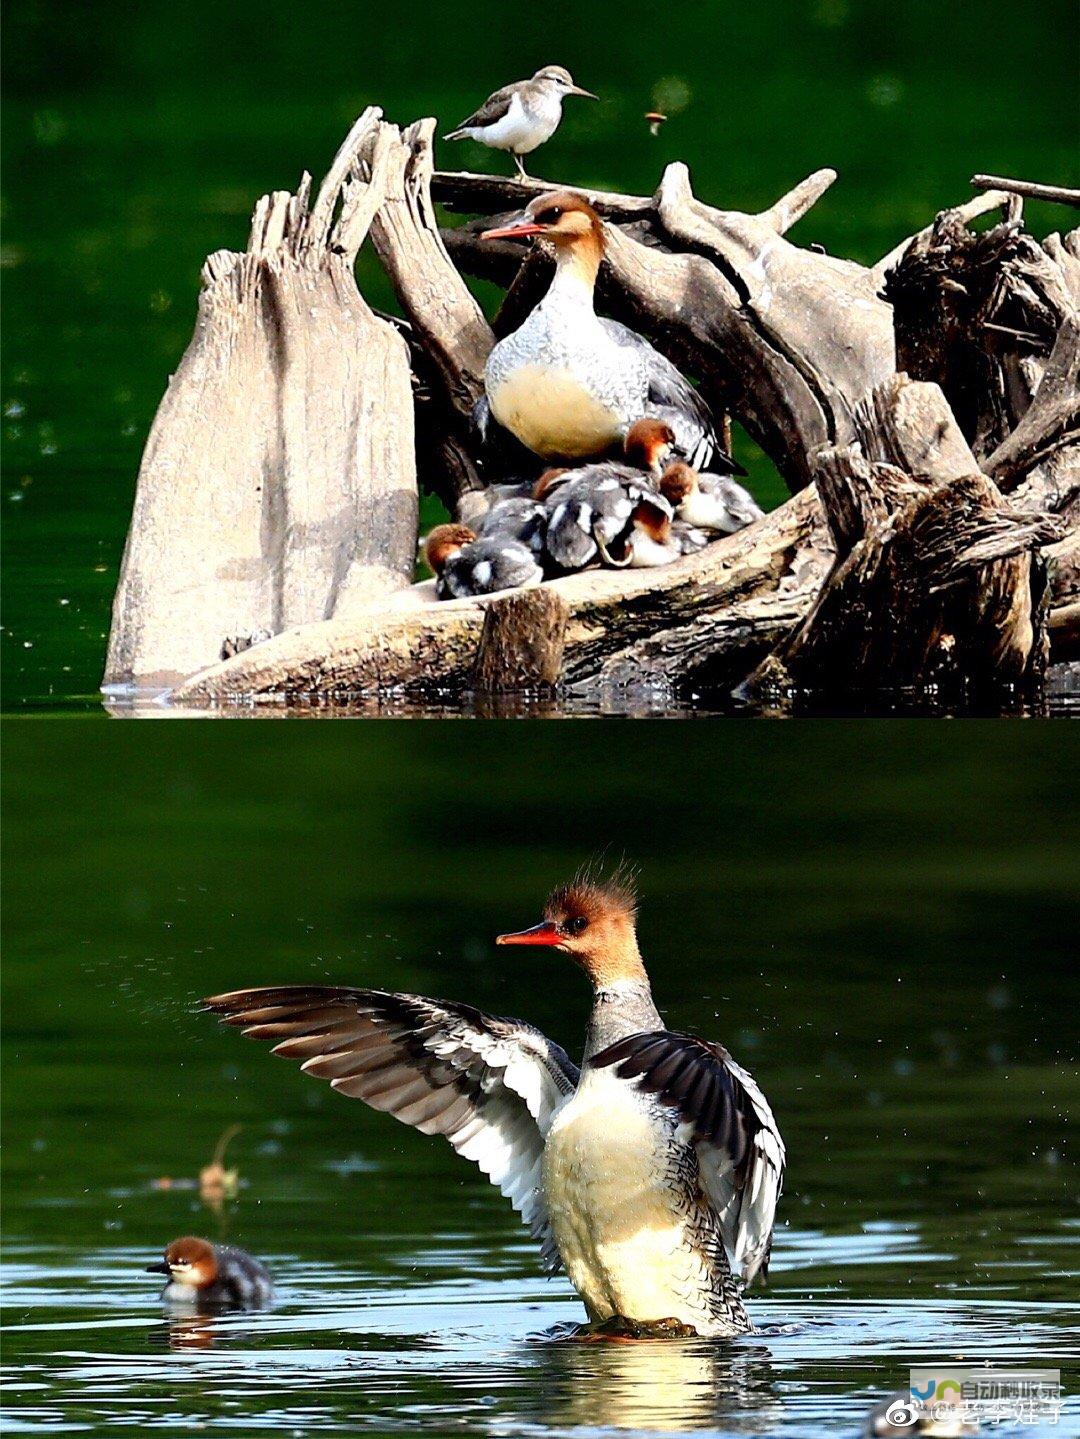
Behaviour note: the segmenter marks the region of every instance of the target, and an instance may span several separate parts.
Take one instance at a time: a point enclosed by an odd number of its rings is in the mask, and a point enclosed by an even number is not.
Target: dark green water
[[[763,208],[807,172],[828,163],[841,180],[799,228],[802,239],[864,261],[876,259],[946,205],[967,197],[969,175],[981,170],[1069,183],[1077,178],[1077,14],[1072,0],[1048,0],[1037,8],[1001,0],[945,5],[927,0],[734,0],[730,3],[509,4],[492,0],[388,7],[369,0],[314,5],[100,0],[82,8],[52,0],[13,0],[5,9],[3,173],[5,338],[0,385],[5,462],[1,504],[5,525],[3,652],[7,709],[96,705],[109,613],[142,444],[163,388],[191,333],[199,269],[208,251],[244,245],[252,203],[263,190],[293,185],[304,167],[321,173],[357,112],[374,101],[400,122],[428,113],[454,124],[495,86],[557,59],[603,101],[570,103],[563,128],[536,160],[540,174],[640,192],[652,190],[664,161],[687,159],[703,197],[733,207]],[[739,441],[762,502],[777,503],[782,490],[768,463]],[[477,169],[506,161],[463,143],[442,147],[443,162]],[[368,255],[361,262],[361,286],[374,304],[392,305],[385,281]],[[1030,224],[1040,234],[1070,221],[1066,211],[1031,205]],[[640,117],[660,99],[673,118],[654,141]]]
[[[1065,726],[667,725],[90,726],[70,719],[6,724],[5,1176],[7,1432],[399,1433],[582,1436],[614,1432],[802,1436],[853,1434],[873,1398],[905,1383],[909,1362],[946,1356],[1061,1365],[1075,1392],[1077,1195],[1067,1112],[1076,1107],[1077,751]],[[577,1053],[587,1008],[583,982],[566,961],[492,946],[495,933],[534,921],[545,889],[608,840],[642,864],[642,943],[668,1023],[724,1040],[767,1090],[788,1144],[789,1168],[770,1284],[752,1304],[759,1333],[733,1343],[559,1344],[551,1330],[583,1316],[566,1280],[539,1278],[530,1243],[506,1203],[446,1147],[338,1096],[193,1009],[204,993],[276,981],[352,982],[459,998],[532,1020]],[[144,1266],[176,1234],[194,1231],[246,1245],[271,1263],[283,1295],[271,1314],[194,1322],[164,1318]],[[155,1189],[155,1178],[191,1179],[229,1123],[245,1125],[232,1150],[244,1188],[216,1215],[188,1188]]]

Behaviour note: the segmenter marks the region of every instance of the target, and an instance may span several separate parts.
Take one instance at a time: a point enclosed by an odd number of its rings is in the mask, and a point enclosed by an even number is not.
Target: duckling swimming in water
[[[214,1245],[198,1237],[188,1236],[172,1241],[167,1247],[162,1261],[147,1266],[146,1272],[168,1276],[168,1281],[162,1293],[162,1299],[171,1304],[213,1307],[261,1308],[270,1303],[274,1294],[272,1281],[264,1265],[246,1251],[230,1246]]]

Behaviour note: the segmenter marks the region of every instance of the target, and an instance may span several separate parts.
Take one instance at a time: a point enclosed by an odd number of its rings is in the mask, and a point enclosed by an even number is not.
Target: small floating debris
[[[654,136],[658,135],[662,125],[667,121],[668,115],[658,111],[650,111],[645,113],[644,117],[649,127],[650,133]]]

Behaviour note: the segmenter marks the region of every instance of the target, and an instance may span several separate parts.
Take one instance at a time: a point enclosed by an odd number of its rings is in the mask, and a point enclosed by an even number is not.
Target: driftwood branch
[[[1046,568],[1031,552],[1062,535],[1062,523],[1052,516],[1027,514],[1011,509],[977,465],[938,386],[912,382],[902,375],[878,388],[857,414],[858,445],[824,450],[818,458],[818,488],[837,542],[837,562],[806,618],[760,667],[750,687],[758,695],[811,693],[880,699],[880,695],[954,685],[970,697],[1035,692],[1041,680],[1048,652],[1040,613]]]
[[[1003,191],[1027,198],[1055,203],[1080,208],[1080,190],[988,175],[978,174],[972,177],[971,184],[978,189]]]
[[[835,182],[833,170],[819,170],[757,215],[719,208],[696,197],[685,165],[669,165],[652,197],[585,191],[606,220],[608,246],[597,292],[601,308],[644,333],[698,382],[717,413],[729,410],[764,448],[796,496],[747,529],[659,571],[586,571],[527,591],[438,603],[431,584],[407,585],[417,534],[413,436],[420,476],[464,519],[487,507],[486,481],[502,477],[490,454],[480,457],[471,419],[493,338],[518,324],[546,286],[552,261],[543,249],[480,241],[493,216],[518,210],[549,183],[433,172],[431,119],[399,131],[372,109],[359,118],[311,203],[310,179],[257,205],[248,254],[210,256],[196,337],[163,404],[148,448],[117,607],[110,675],[122,679],[187,674],[173,698],[193,705],[255,699],[347,698],[379,691],[568,691],[592,696],[732,688],[753,671],[759,695],[812,687],[859,695],[949,681],[978,693],[1035,692],[1046,654],[1047,616],[1055,644],[1071,644],[1080,597],[1080,564],[1069,523],[1080,505],[1075,464],[1080,243],[1074,234],[1037,243],[1021,229],[1022,198],[1005,184],[943,215],[870,268],[795,245],[786,235]],[[377,318],[356,293],[351,261],[369,233],[405,318]],[[462,272],[496,281],[508,292],[492,326],[469,291]],[[199,611],[156,573],[193,577]],[[967,229],[971,219],[999,207],[1004,221],[980,236]],[[435,203],[476,217],[440,232]]]
[[[376,153],[367,184],[347,180],[359,152],[377,138],[380,112],[370,108],[354,125],[309,211],[310,176],[305,176],[296,194],[275,191],[256,204],[246,253],[216,252],[206,260],[195,333],[159,408],[145,449],[114,608],[105,679],[107,687],[169,683],[217,659],[223,648],[237,648],[297,624],[348,613],[409,581],[413,562],[417,507],[409,369],[405,346],[393,329],[377,320],[357,292],[351,269],[355,254],[384,198],[386,151]]]

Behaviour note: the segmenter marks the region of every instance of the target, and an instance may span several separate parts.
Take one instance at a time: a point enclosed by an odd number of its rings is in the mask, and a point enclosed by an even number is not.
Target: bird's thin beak
[[[597,95],[581,87],[575,85],[570,87],[567,93],[579,96],[584,98],[599,99]]]
[[[548,227],[523,217],[506,226],[492,229],[481,233],[480,240],[491,240],[499,238],[520,239],[546,234]]]
[[[554,946],[563,943],[563,937],[554,924],[544,921],[522,931],[499,935],[496,939],[497,945],[523,945]]]
[[[152,1274],[170,1275],[171,1271],[170,1266],[164,1261],[160,1261],[146,1266],[145,1272]]]

